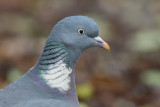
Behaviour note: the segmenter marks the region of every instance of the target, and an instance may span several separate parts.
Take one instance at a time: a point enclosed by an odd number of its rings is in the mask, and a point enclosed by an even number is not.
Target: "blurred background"
[[[43,49],[46,40],[53,27],[57,22],[65,17],[75,15],[84,15],[92,17],[97,23],[100,29],[100,36],[110,44],[111,50],[110,52],[97,48],[90,49],[84,52],[77,64],[76,69],[76,77],[77,89],[81,107],[160,107],[160,0],[0,0],[0,88],[3,88],[17,79],[32,67],[36,63]]]

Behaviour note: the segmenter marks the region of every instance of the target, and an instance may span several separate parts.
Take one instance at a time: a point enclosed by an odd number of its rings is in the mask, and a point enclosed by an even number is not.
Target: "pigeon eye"
[[[84,30],[80,28],[79,30],[78,28],[78,33],[79,35],[83,35],[84,34]]]

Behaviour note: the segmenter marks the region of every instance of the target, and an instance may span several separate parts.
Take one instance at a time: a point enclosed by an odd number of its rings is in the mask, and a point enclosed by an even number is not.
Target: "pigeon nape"
[[[84,16],[71,16],[63,19],[56,24],[50,34],[47,40],[43,51],[39,59],[35,65],[29,71],[16,81],[0,91],[0,107],[80,107],[79,102],[77,97],[75,81],[74,68],[75,64],[83,51],[91,47],[100,47],[109,50],[109,45],[105,42],[99,37],[99,30],[97,25],[95,21],[91,18]]]

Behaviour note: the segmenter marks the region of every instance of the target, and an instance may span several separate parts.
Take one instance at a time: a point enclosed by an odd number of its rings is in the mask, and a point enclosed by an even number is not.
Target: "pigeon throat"
[[[69,57],[68,53],[64,44],[55,42],[47,42],[37,66],[38,66],[38,69],[39,75],[38,75],[40,79],[43,83],[40,84],[45,84],[47,88],[52,89],[58,89],[60,92],[64,93],[68,91],[73,87],[70,86],[74,85],[74,82],[72,81],[72,77],[71,75],[73,70],[69,66]]]

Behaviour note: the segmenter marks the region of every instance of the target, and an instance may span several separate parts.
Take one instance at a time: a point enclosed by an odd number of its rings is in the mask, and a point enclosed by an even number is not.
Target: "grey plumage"
[[[98,27],[94,20],[88,17],[82,16],[71,16],[64,19],[57,23],[50,34],[47,40],[46,44],[39,60],[34,67],[29,70],[26,74],[19,79],[2,90],[0,90],[0,107],[79,107],[79,104],[76,92],[74,69],[75,64],[79,57],[82,52],[88,48],[97,46],[102,47],[109,49],[109,47],[102,39],[98,37],[99,32]]]

